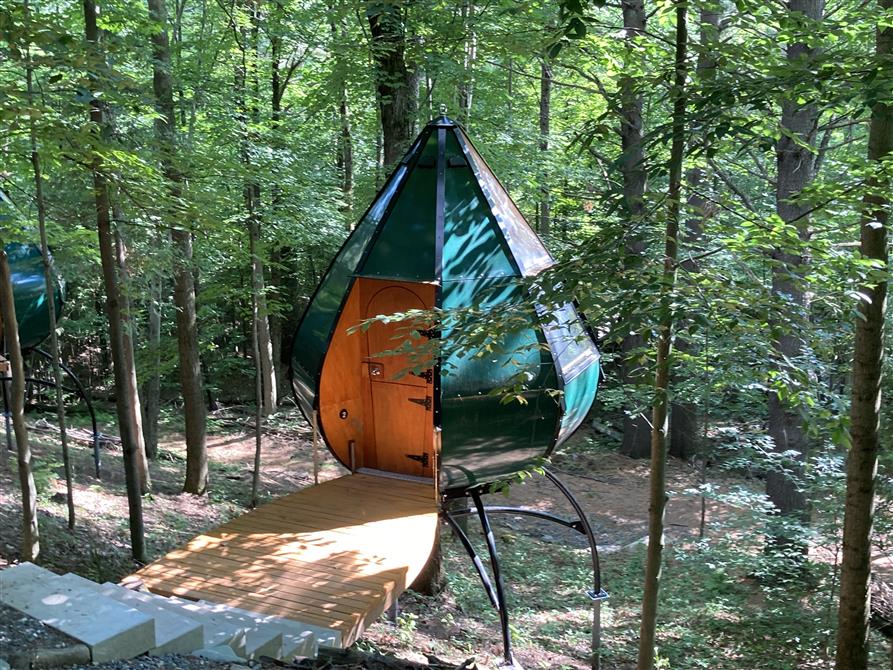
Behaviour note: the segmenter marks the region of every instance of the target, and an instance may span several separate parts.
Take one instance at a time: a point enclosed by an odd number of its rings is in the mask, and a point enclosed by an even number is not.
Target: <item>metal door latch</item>
[[[413,403],[420,405],[424,407],[426,411],[431,411],[432,405],[432,396],[427,396],[424,398],[409,398],[408,400]]]
[[[421,463],[422,467],[428,467],[430,462],[430,458],[428,452],[420,454],[406,454],[407,458]]]

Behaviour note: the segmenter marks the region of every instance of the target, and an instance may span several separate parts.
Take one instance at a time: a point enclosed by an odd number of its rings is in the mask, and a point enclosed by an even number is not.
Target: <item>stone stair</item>
[[[331,632],[278,617],[260,614],[215,603],[169,598],[108,583],[98,584],[72,573],[60,576],[30,563],[24,563],[0,571],[0,601],[40,620],[46,624],[84,643],[90,649],[93,662],[127,659],[143,654],[191,653],[206,649],[228,647],[239,658],[252,659],[267,656],[286,662],[299,657],[315,657],[319,644],[332,645]]]

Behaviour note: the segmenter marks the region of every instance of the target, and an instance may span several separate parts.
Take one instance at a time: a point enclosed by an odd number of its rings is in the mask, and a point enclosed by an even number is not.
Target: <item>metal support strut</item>
[[[479,517],[489,553],[495,586],[495,590],[501,627],[504,653],[504,659],[507,665],[515,666],[512,650],[512,644],[507,604],[505,598],[504,585],[501,573],[499,558],[495,544],[495,540],[485,506],[482,503],[479,490],[473,488],[470,493]]]
[[[576,514],[577,519],[567,519],[539,510],[507,506],[483,506],[480,489],[472,489],[467,492],[474,502],[474,509],[444,510],[440,513],[459,539],[471,559],[491,602],[500,614],[505,661],[507,665],[515,666],[504,588],[498,556],[488,514],[503,513],[529,516],[553,522],[580,533],[585,536],[589,545],[592,565],[592,588],[585,591],[593,605],[592,654],[592,668],[598,669],[600,661],[600,604],[609,596],[601,585],[600,565],[597,545],[594,532],[582,507],[564,483],[551,471],[543,469],[543,473],[556,487],[568,501]],[[481,560],[466,534],[455,517],[475,515],[479,517],[487,544],[493,575],[492,583]]]

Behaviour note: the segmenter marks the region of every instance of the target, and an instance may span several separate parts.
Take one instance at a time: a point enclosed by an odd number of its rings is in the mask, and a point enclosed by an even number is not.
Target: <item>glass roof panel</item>
[[[518,276],[509,257],[507,248],[489,208],[476,184],[475,177],[463,155],[454,134],[448,132],[446,143],[445,198],[443,268],[442,277],[444,282],[458,281],[467,282],[475,279]],[[464,293],[466,305],[471,303],[473,289],[470,285]],[[462,298],[454,293],[453,302],[462,305]],[[459,286],[453,291],[463,291]]]
[[[410,281],[434,281],[436,190],[437,133],[431,133],[417,161],[406,179],[406,183],[396,195],[396,200],[390,212],[386,217],[371,250],[358,274],[363,276],[398,279]]]
[[[487,164],[461,130],[457,129],[455,132],[499,226],[510,248],[514,258],[523,276],[532,276],[553,265],[554,261],[542,242],[529,225],[502,185],[492,172]]]

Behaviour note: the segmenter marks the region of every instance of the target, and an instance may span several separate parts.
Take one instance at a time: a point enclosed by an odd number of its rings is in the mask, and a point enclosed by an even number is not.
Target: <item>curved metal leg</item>
[[[543,468],[544,475],[555,485],[568,501],[579,518],[580,526],[578,530],[586,536],[590,547],[593,572],[593,591],[588,594],[594,600],[600,600],[607,597],[601,586],[600,566],[597,545],[591,525],[582,507],[564,483],[553,473],[547,469]]]
[[[95,471],[95,475],[97,479],[101,479],[101,454],[99,446],[100,432],[99,434],[98,425],[94,409],[90,400],[85,391],[83,386],[78,378],[66,363],[60,359],[60,367],[64,373],[68,375],[75,384],[76,392],[84,402],[90,416],[93,435],[93,447]],[[51,354],[37,347],[32,350],[48,360],[52,363],[53,358]]]
[[[593,670],[598,670],[600,666],[601,609],[601,602],[609,596],[601,586],[600,566],[596,539],[590,523],[582,507],[568,488],[556,475],[547,469],[543,468],[544,475],[555,485],[568,501],[579,518],[582,533],[586,535],[590,547],[593,575],[593,588],[588,593],[593,605],[592,650],[591,666]]]
[[[493,607],[498,610],[500,606],[490,578],[479,556],[470,541],[467,535],[449,511],[442,511],[442,517],[443,517],[459,539],[472,561]]]
[[[495,585],[496,598],[499,605],[499,614],[502,634],[504,653],[504,659],[507,665],[511,666],[515,665],[512,649],[512,644],[507,603],[505,598],[504,585],[501,573],[499,558],[495,544],[495,540],[487,513],[481,500],[480,493],[477,489],[472,489],[470,494],[477,510],[488,549]]]

